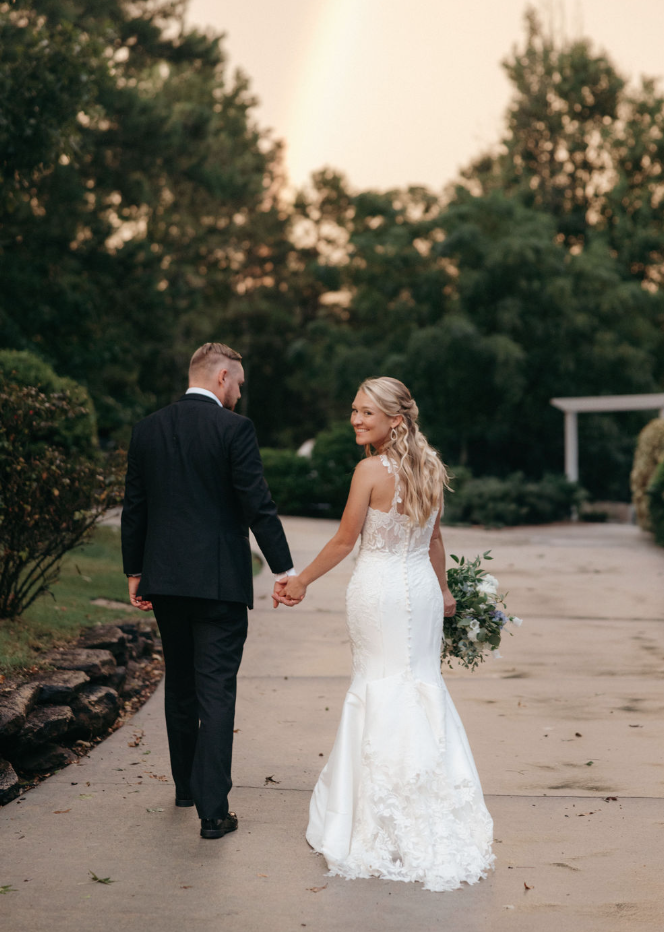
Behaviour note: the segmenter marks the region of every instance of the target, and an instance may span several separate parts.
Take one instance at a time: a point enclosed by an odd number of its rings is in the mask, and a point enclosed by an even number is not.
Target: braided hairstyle
[[[407,387],[399,380],[389,377],[366,379],[357,390],[367,394],[382,412],[389,417],[402,416],[401,422],[390,432],[380,452],[396,461],[399,471],[403,511],[415,525],[424,526],[433,511],[437,510],[443,502],[444,487],[450,489],[448,473],[437,452],[428,443],[418,424],[418,408]],[[365,456],[375,455],[371,445],[365,445]]]

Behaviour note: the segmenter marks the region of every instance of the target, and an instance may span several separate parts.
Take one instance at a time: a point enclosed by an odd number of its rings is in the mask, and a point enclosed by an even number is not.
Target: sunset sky
[[[255,118],[286,142],[286,164],[292,184],[303,185],[312,171],[328,165],[344,171],[354,188],[386,188],[421,183],[438,190],[454,179],[459,168],[497,141],[511,90],[499,63],[523,37],[524,0],[190,0],[188,22],[227,33],[226,48],[231,69],[239,66],[251,76],[252,87],[260,102]],[[598,47],[605,49],[625,76],[637,81],[640,75],[664,76],[664,0],[548,0],[536,4],[546,22],[554,22],[568,37],[589,36]]]

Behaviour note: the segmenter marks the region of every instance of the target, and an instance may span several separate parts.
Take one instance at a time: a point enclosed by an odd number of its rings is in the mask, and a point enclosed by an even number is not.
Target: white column
[[[578,481],[579,476],[578,463],[578,436],[577,413],[574,411],[565,411],[565,471],[567,478],[571,481]]]

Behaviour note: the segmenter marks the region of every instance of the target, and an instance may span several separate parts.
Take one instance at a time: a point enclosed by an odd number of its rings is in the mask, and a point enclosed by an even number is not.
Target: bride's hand
[[[444,603],[444,614],[446,617],[450,617],[454,615],[456,611],[456,601],[450,591],[448,587],[443,591]]]
[[[300,580],[299,576],[291,576],[287,578],[285,586],[282,590],[281,594],[288,599],[299,602],[304,598],[307,588]]]

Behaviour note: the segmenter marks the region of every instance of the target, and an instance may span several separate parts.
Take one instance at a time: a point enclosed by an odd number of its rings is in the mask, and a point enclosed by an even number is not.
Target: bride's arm
[[[374,483],[375,465],[369,458],[361,461],[355,469],[347,502],[339,527],[336,533],[315,558],[298,576],[290,577],[280,594],[290,599],[299,599],[304,596],[308,585],[332,569],[352,551],[363,525],[371,498],[371,494]]]
[[[445,615],[454,615],[456,604],[447,584],[446,567],[446,554],[440,528],[441,511],[439,510],[434,527],[429,550],[430,560],[439,582],[444,599]]]

